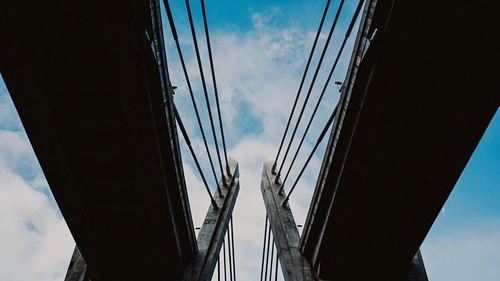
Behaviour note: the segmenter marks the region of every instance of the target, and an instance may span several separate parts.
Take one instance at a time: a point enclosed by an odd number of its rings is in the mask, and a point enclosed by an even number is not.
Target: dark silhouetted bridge
[[[180,153],[172,86],[169,80],[159,0],[91,1],[8,1],[0,4],[0,70],[55,198],[77,244],[66,280],[211,280],[225,236],[230,234],[229,228],[239,188],[238,164],[230,159],[217,181],[217,188],[198,240],[194,232]],[[281,178],[270,162],[264,166],[262,189],[271,231],[276,244],[277,254],[285,280],[427,280],[419,248],[499,105],[499,92],[496,88],[498,59],[495,31],[497,10],[494,1],[440,1],[360,0],[359,28],[338,106],[332,106],[331,133],[304,229],[300,237],[287,201],[288,184],[280,194]]]

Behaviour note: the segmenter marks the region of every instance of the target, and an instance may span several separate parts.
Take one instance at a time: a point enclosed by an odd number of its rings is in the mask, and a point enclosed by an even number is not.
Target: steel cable
[[[219,120],[219,124],[221,132],[221,137],[223,146],[223,150],[226,163],[226,173],[231,177],[226,147],[225,138],[221,113],[219,99],[218,95],[218,91],[214,66],[211,46],[208,26],[206,13],[204,0],[201,0],[202,13],[203,17],[205,32],[205,36],[206,38],[208,51],[213,83],[215,96],[216,100],[217,111]]]
[[[273,267],[274,251],[274,241],[275,243],[274,236],[272,241],[271,248],[271,259],[270,263],[269,278],[270,281],[272,280]]]
[[[175,105],[174,106],[175,116],[178,124],[180,128],[181,132],[186,143],[187,144],[193,158],[200,174],[202,178],[202,180],[209,195],[212,204],[215,209],[218,209],[217,203],[215,201],[211,193],[207,182],[195,153],[193,149],[187,133],[184,126],[178,111]]]
[[[268,228],[267,247],[266,261],[264,275],[264,281],[268,280],[267,279],[268,266],[269,256],[269,252],[271,233],[271,228],[269,224]]]
[[[231,232],[231,240],[233,253],[232,258],[233,256],[233,273],[234,277],[233,280],[236,281],[236,270],[235,255],[234,238],[234,233],[233,222],[232,217],[230,222]]]
[[[227,186],[226,180],[224,174],[224,170],[222,167],[222,163],[219,150],[217,138],[215,130],[215,127],[212,115],[205,78],[203,70],[202,62],[197,39],[190,5],[189,0],[185,0],[190,26],[192,36],[195,50],[196,57],[202,83],[203,90],[208,112],[210,122],[215,146],[218,160],[221,172],[221,176],[224,186]]]
[[[308,164],[315,152],[317,148],[323,139],[325,135],[333,121],[338,107],[336,106],[321,133],[312,151],[309,155],[306,161],[297,178],[291,188],[289,193],[287,195],[283,201],[281,205],[284,207],[288,201],[290,196],[294,190],[299,180],[306,168]]]
[[[320,24],[317,31],[309,56],[299,87],[290,115],[288,119],[286,127],[274,162],[273,164],[272,171],[275,172],[277,162],[289,128],[299,97],[306,77],[313,55],[324,23],[328,10],[331,0],[328,0],[321,19]]]
[[[279,192],[283,192],[284,185],[291,171],[299,152],[302,145],[305,139],[306,135],[309,130],[316,113],[329,84],[346,44],[351,34],[354,25],[356,21],[363,2],[364,1],[360,1],[351,20],[350,24],[345,34],[343,41],[332,66],[319,98],[316,104],[310,119],[307,125],[300,142],[297,148],[286,175],[282,182]]]
[[[198,123],[204,144],[205,148],[213,174],[216,187],[220,196],[222,196],[222,194],[218,181],[213,162],[206,137],[201,120],[197,104],[195,99],[190,81],[186,66],[182,52],[179,41],[178,36],[172,14],[168,1],[165,0],[164,3],[166,10],[172,34],[181,63],[188,88],[192,104],[195,111],[196,118]]]
[[[227,233],[226,237],[227,237],[228,246],[229,260],[229,276],[231,281],[233,280],[233,275],[232,270],[233,272],[232,263],[232,250],[230,234],[229,227],[226,231]]]
[[[344,2],[344,0],[341,0],[329,33],[323,50],[319,59],[317,67],[314,74],[309,88],[307,93],[302,107],[297,120],[288,145],[282,160],[279,170],[275,179],[275,181],[278,185],[280,175],[288,154],[299,125],[305,109],[319,72],[321,68],[323,60],[328,49],[330,41],[332,37],[338,21]]]
[[[262,281],[263,279],[264,268],[264,264],[266,248],[266,242],[268,227],[268,219],[266,214],[265,223],[265,227],[263,243],[262,259],[261,266],[261,271],[260,280]]]

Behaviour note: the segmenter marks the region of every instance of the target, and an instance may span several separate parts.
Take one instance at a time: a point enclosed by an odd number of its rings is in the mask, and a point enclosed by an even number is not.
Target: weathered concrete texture
[[[183,280],[188,281],[201,280],[199,281],[211,280],[214,271],[218,260],[220,250],[224,242],[224,238],[230,221],[232,217],[232,213],[236,202],[240,187],[239,184],[239,170],[238,163],[234,160],[229,158],[230,171],[232,176],[227,181],[229,187],[224,187],[222,181],[218,184],[222,192],[222,197],[216,191],[214,197],[218,207],[217,209],[210,205],[202,227],[197,239],[198,249],[198,253],[193,261],[187,268],[183,276]]]
[[[69,265],[69,267],[66,276],[64,280],[67,281],[90,281],[90,278],[88,277],[87,270],[87,265],[79,250],[77,246],[76,245]]]
[[[419,250],[414,257],[411,262],[408,277],[408,281],[428,281],[428,279],[425,268],[422,256],[420,250]]]
[[[300,236],[292,213],[288,203],[284,206],[281,205],[286,195],[278,193],[280,186],[275,183],[275,176],[271,171],[273,162],[268,162],[264,164],[262,175],[261,189],[267,213],[277,250],[277,252],[280,262],[283,275],[285,280],[302,281],[314,280],[309,263],[298,249]]]

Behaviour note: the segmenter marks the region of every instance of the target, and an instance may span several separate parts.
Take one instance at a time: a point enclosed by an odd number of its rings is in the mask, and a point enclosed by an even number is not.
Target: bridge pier
[[[418,251],[412,260],[410,266],[408,277],[408,281],[428,281],[428,279],[425,268],[422,256],[420,250],[418,250]]]
[[[214,199],[218,207],[216,210],[212,204],[210,206],[197,239],[198,248],[198,252],[195,258],[186,269],[183,276],[183,280],[187,281],[202,280],[211,280],[213,274],[218,261],[219,253],[224,242],[224,238],[230,222],[232,218],[232,214],[239,191],[239,170],[238,163],[229,157],[229,167],[231,176],[228,180],[228,186],[224,186],[220,181],[219,186],[222,192],[222,197],[219,193],[215,193]]]
[[[70,263],[66,276],[64,280],[67,281],[90,281],[89,274],[87,274],[87,263],[86,263],[77,246],[76,245],[70,262]]]
[[[300,238],[296,224],[288,202],[283,206],[281,205],[287,195],[279,193],[280,185],[275,183],[275,176],[272,172],[273,162],[268,162],[264,164],[262,175],[261,189],[267,213],[277,250],[277,254],[279,258],[283,275],[285,280],[306,281],[315,280],[311,271],[310,264],[302,254],[299,249],[299,242]]]

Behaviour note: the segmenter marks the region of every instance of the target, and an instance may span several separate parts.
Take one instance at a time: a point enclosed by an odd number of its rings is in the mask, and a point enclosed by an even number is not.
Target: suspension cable
[[[226,180],[224,174],[224,170],[222,167],[222,163],[219,150],[217,138],[215,130],[215,127],[212,115],[205,78],[199,49],[195,29],[193,19],[189,2],[189,0],[185,0],[190,26],[191,31],[197,59],[198,66],[200,73],[206,103],[213,136],[215,146],[217,154],[219,165],[221,172],[221,176],[224,186],[227,186]]]
[[[232,265],[232,249],[230,235],[229,227],[226,231],[227,235],[226,234],[228,244],[229,262],[229,276],[231,281],[233,280]]]
[[[281,152],[282,147],[289,128],[290,123],[296,107],[301,91],[308,71],[314,52],[325,20],[331,0],[327,0],[326,6],[323,13],[313,44],[312,48],[310,52],[309,56],[301,81],[290,115],[288,119],[286,127],[274,162],[273,164],[272,171],[274,174],[279,155]]]
[[[221,280],[220,276],[221,278],[220,263],[220,252],[219,255],[217,262],[218,277],[218,281],[222,281]]]
[[[321,54],[317,67],[313,76],[312,80],[302,107],[297,120],[288,145],[282,160],[279,170],[275,179],[275,181],[278,185],[279,181],[279,177],[288,154],[295,135],[296,133],[309,98],[316,80],[324,58],[328,48],[331,39],[339,18],[344,2],[344,0],[341,0],[329,33],[326,41],[325,46]]]
[[[227,281],[227,267],[226,258],[226,254],[225,239],[222,240],[224,240],[223,244],[223,248],[224,256],[223,254],[224,268],[224,280]]]
[[[198,170],[201,176],[206,189],[208,194],[209,194],[211,202],[213,206],[217,211],[218,207],[213,197],[208,186],[207,182],[197,158],[195,153],[193,149],[187,133],[184,126],[178,111],[175,105],[174,106],[174,110],[176,119],[182,133],[184,139],[189,149],[194,160]]]
[[[277,249],[276,258],[276,262],[275,277],[275,281],[279,280],[278,279],[278,264],[279,260],[278,247]]]
[[[234,229],[233,224],[233,220],[232,217],[230,222],[231,232],[231,240],[233,253],[232,258],[233,256],[233,273],[234,277],[233,280],[236,281],[236,271],[235,254],[234,237]]]
[[[261,271],[260,280],[262,281],[263,279],[264,268],[264,264],[266,248],[266,242],[268,226],[268,218],[266,214],[265,223],[265,227],[263,243],[262,259],[261,266]]]
[[[268,226],[267,249],[266,260],[264,276],[264,281],[267,281],[268,263],[269,259],[269,252],[271,233],[271,227],[270,225]]]
[[[201,0],[202,13],[203,17],[205,33],[207,44],[208,51],[211,70],[213,84],[216,101],[217,110],[222,141],[223,146],[223,150],[226,164],[226,173],[231,177],[230,170],[228,160],[224,133],[220,107],[215,73],[212,53],[210,39],[208,26],[206,13],[204,0]]]
[[[270,281],[272,280],[273,267],[274,251],[274,241],[275,243],[274,236],[272,241],[271,248],[271,259],[270,263],[269,278]]]
[[[338,105],[337,105],[329,118],[318,139],[316,143],[308,157],[306,161],[297,178],[291,188],[290,191],[283,201],[281,205],[284,207],[288,201],[290,196],[294,190],[299,180],[306,168],[308,164],[315,152],[317,148],[322,141],[334,119],[335,116],[338,108]]]
[[[322,90],[319,98],[316,104],[311,117],[307,125],[300,142],[297,148],[286,175],[282,183],[279,191],[280,193],[283,191],[284,185],[291,171],[307,133],[311,125],[317,111],[324,95],[335,70],[339,60],[342,54],[348,39],[349,39],[351,33],[354,25],[357,19],[361,7],[358,3],[358,6],[352,18],[349,26],[347,30],[340,48],[338,52],[329,74]],[[362,4],[362,1],[358,2]]]
[[[215,169],[204,130],[196,101],[193,92],[189,77],[184,59],[180,45],[179,41],[178,36],[169,3],[167,0],[165,0],[164,3],[166,9],[167,15],[169,22],[172,35],[174,39],[177,51],[180,59],[184,74],[187,84],[192,104],[195,111],[196,118],[200,129],[206,152],[209,160],[210,166],[212,171],[219,195],[222,197],[222,192],[219,186]]]

